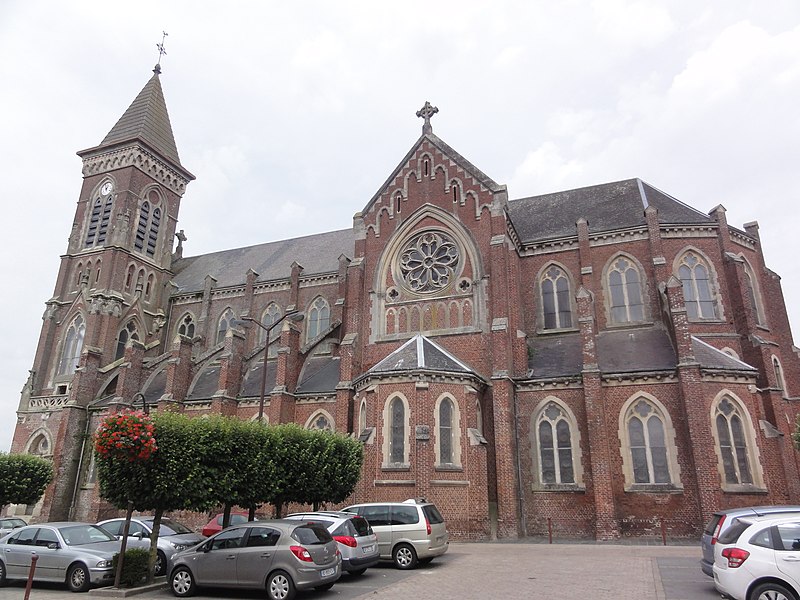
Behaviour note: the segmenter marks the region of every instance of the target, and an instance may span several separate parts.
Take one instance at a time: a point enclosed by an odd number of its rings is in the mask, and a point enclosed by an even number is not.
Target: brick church
[[[96,520],[110,512],[98,495],[89,436],[105,414],[132,406],[176,410],[192,416],[220,414],[347,433],[364,443],[365,465],[352,501],[399,500],[422,496],[438,504],[455,539],[508,538],[547,534],[605,539],[656,533],[663,525],[670,535],[696,535],[713,510],[740,505],[800,503],[798,458],[791,439],[800,399],[800,360],[792,340],[779,277],[765,265],[757,224],[729,225],[722,205],[703,213],[638,178],[518,199],[433,133],[431,118],[438,109],[427,103],[419,112],[423,131],[347,229],[195,256],[184,256],[185,235],[178,227],[180,203],[194,176],[180,161],[157,70],[100,144],[82,151],[82,182],[52,298],[47,300],[37,352],[20,400],[12,451],[50,457],[57,476],[37,506],[9,506],[5,510],[39,520]]]

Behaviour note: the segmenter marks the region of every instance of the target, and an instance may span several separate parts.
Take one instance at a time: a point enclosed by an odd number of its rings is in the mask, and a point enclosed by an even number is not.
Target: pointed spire
[[[137,139],[145,143],[165,158],[181,166],[159,77],[160,68],[156,68],[150,79],[116,124],[101,142],[100,146],[107,146]]]

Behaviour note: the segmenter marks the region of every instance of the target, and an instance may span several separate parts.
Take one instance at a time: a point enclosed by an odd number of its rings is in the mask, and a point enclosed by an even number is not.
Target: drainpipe
[[[524,507],[524,495],[522,474],[521,461],[521,454],[519,442],[518,427],[518,421],[519,417],[518,408],[518,400],[516,390],[516,386],[513,379],[508,378],[512,385],[513,395],[513,405],[514,413],[513,418],[514,432],[514,436],[517,473],[518,485],[518,511],[520,522],[520,529],[524,537],[527,537],[527,528]]]
[[[81,448],[77,470],[73,490],[69,513],[69,520],[72,521],[74,517],[74,513],[81,475],[86,443],[89,436],[89,430],[91,421],[89,414],[89,407],[102,401],[108,399],[108,397],[103,397],[90,402],[86,406],[82,406],[86,413],[86,422],[84,434],[82,439]]]

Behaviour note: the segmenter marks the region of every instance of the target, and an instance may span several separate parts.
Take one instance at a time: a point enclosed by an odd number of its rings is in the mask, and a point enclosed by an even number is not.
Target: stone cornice
[[[82,176],[87,177],[126,167],[135,167],[156,180],[163,185],[180,196],[185,193],[187,185],[194,177],[186,171],[179,170],[160,158],[142,144],[135,142],[122,146],[96,149],[85,153],[81,153],[83,160]]]

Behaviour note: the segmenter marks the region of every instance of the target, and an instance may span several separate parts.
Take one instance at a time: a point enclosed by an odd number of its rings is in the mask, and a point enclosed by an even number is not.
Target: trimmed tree
[[[23,454],[12,454],[0,453],[0,507],[10,503],[21,504],[35,504],[42,497],[48,484],[53,480],[53,468],[51,462],[38,456]]]
[[[120,451],[131,444],[128,452],[102,451],[102,440],[113,439],[114,428],[120,426],[120,415],[115,415],[106,419],[98,431],[95,444],[97,470],[101,496],[120,509],[131,507],[138,511],[152,511],[154,516],[151,540],[148,581],[152,581],[157,554],[157,542],[162,514],[166,511],[179,510],[206,510],[215,504],[211,486],[214,475],[205,461],[199,459],[206,453],[203,444],[208,438],[198,432],[197,421],[176,413],[162,412],[152,416],[153,436],[158,442],[157,448],[150,454],[143,457],[135,452],[136,443],[142,444],[132,424],[128,427],[128,442],[119,442],[125,435],[117,435],[115,444],[121,443]],[[123,413],[123,417],[130,421],[147,418],[139,413]]]

